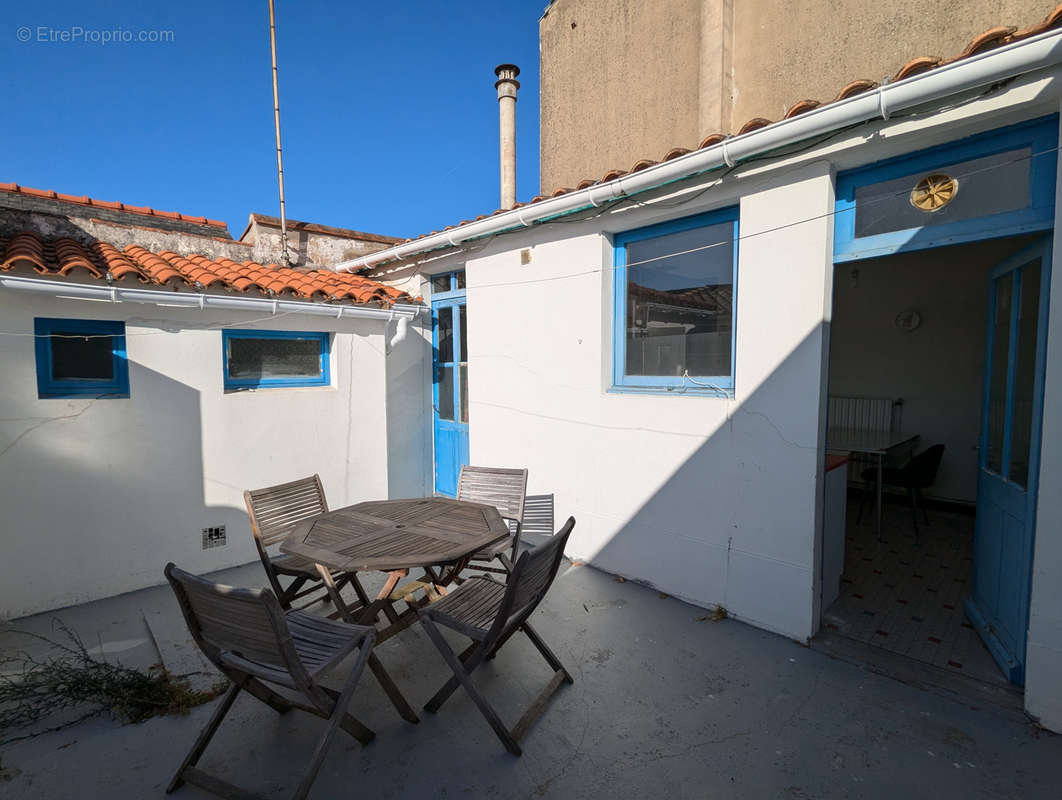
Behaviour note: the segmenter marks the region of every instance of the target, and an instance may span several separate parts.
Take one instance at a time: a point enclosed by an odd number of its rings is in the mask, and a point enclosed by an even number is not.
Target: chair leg
[[[334,703],[328,726],[318,743],[296,791],[292,800],[303,800],[309,792],[338,729],[349,725],[347,709],[355,687],[367,661],[370,657],[373,642],[371,638],[361,644],[358,658],[340,694]],[[355,733],[355,737],[364,744],[368,742]],[[351,716],[350,721],[357,722]],[[357,723],[358,728],[364,727]]]
[[[452,676],[425,705],[424,709],[432,713],[436,713],[445,701],[450,697],[460,684],[457,676]],[[484,658],[481,652],[481,643],[475,641],[458,656],[461,663],[470,671],[475,669]],[[485,658],[490,658],[491,654],[487,654]]]
[[[920,532],[919,530],[917,512],[916,489],[909,487],[908,489],[908,493],[911,505],[911,510],[916,539],[916,541]]]
[[[419,719],[387,671],[373,652],[368,657],[368,665],[402,718],[412,723],[418,723]]]
[[[570,674],[563,666],[556,656],[533,629],[526,620],[521,628],[550,666],[556,672],[563,673],[565,683],[572,684],[573,680]]]
[[[423,618],[422,622],[428,635],[439,650],[461,684],[479,709],[503,744],[510,753],[519,756],[522,752],[515,739],[494,710],[473,684],[469,673],[429,618]],[[486,650],[482,645],[475,655]],[[469,658],[470,665],[475,658]]]
[[[228,690],[206,726],[199,735],[192,749],[188,754],[166,789],[167,794],[171,793],[183,785],[185,771],[195,766],[205,750],[241,690],[237,684],[233,683]]]
[[[930,526],[930,521],[927,512],[924,497],[921,493],[921,489],[916,489],[917,495],[922,512],[924,522],[927,527]]]
[[[863,513],[867,502],[871,496],[871,481],[864,481],[864,485],[856,521],[857,525],[861,524]]]

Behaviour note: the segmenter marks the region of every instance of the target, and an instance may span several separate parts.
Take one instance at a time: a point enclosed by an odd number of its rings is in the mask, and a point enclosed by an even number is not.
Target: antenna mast
[[[281,259],[285,265],[291,265],[291,258],[289,254],[286,226],[286,218],[280,120],[276,44],[274,0],[268,0],[270,31],[270,41],[272,68],[272,81],[274,105],[274,115],[279,196],[281,232]]]

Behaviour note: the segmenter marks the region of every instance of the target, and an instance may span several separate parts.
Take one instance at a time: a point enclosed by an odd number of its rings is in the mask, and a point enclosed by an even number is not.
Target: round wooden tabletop
[[[354,571],[396,570],[450,563],[464,558],[509,535],[509,529],[496,508],[488,505],[444,498],[419,498],[415,499],[364,502],[331,511],[296,524],[279,548],[284,552],[300,556],[335,570]]]

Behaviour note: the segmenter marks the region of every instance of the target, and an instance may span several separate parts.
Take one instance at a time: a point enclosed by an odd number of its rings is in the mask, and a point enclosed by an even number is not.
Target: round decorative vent
[[[950,176],[942,173],[935,173],[922,178],[911,191],[909,200],[912,206],[924,212],[933,212],[942,208],[951,202],[958,193],[958,181]]]

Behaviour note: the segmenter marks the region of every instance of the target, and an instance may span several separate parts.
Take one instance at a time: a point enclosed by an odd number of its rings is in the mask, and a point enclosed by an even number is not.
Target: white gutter
[[[250,297],[162,291],[123,287],[65,283],[60,281],[18,276],[0,275],[0,288],[49,294],[69,298],[110,301],[114,303],[127,302],[150,304],[166,307],[180,307],[204,309],[225,309],[319,316],[341,319],[367,318],[385,321],[393,319],[408,320],[416,317],[422,307],[406,304],[396,304],[388,308],[381,308]]]
[[[834,102],[757,130],[622,177],[513,210],[337,264],[336,271],[354,271],[521,228],[603,204],[726,166],[732,167],[746,159],[873,119],[887,119],[892,114],[1062,62],[1062,31],[1051,31],[978,55],[935,68],[927,72],[840,101]]]

